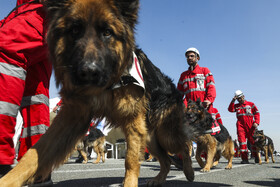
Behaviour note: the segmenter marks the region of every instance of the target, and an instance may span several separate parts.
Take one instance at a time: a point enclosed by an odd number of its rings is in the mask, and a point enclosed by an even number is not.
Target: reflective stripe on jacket
[[[178,89],[184,96],[185,103],[187,103],[189,99],[196,101],[199,97],[201,101],[209,100],[212,104],[213,103],[216,97],[216,93],[215,82],[212,74],[208,68],[197,65],[193,71],[190,70],[190,69],[182,73],[178,82],[177,87]]]

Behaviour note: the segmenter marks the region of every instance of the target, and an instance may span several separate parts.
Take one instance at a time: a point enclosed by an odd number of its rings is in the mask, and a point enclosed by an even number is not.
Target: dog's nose
[[[90,63],[88,62],[84,63],[82,64],[84,65],[79,66],[78,71],[78,76],[81,81],[89,83],[96,84],[99,82],[99,78],[102,74],[101,67],[97,64],[93,62]]]

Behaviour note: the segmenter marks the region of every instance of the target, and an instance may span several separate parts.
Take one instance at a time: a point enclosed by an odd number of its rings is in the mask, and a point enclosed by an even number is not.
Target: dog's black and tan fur
[[[212,166],[216,166],[221,156],[224,156],[228,160],[228,164],[225,169],[232,169],[232,161],[234,154],[234,145],[232,140],[226,128],[222,125],[220,125],[221,129],[220,133],[214,136],[209,133],[204,133],[211,128],[214,121],[211,115],[203,106],[199,98],[197,101],[188,100],[188,105],[186,111],[187,118],[192,126],[196,128],[202,135],[196,136],[194,140],[197,144],[196,159],[201,168],[201,172],[208,172]],[[207,155],[206,163],[203,162],[201,158],[201,153],[206,151]]]
[[[83,158],[83,162],[82,163],[86,164],[88,161],[88,148],[92,148],[97,155],[97,157],[95,161],[92,162],[95,164],[96,164],[100,162],[100,158],[104,164],[105,160],[105,155],[106,151],[105,142],[105,135],[102,133],[103,132],[95,127],[91,127],[90,130],[89,135],[85,136],[76,146],[76,149],[80,154]]]
[[[140,167],[139,159],[143,156],[145,146],[149,148],[150,153],[160,161],[160,173],[148,182],[148,186],[154,186],[161,185],[166,179],[171,163],[167,153],[180,153],[183,157],[183,171],[189,181],[194,181],[194,174],[187,144],[193,134],[192,127],[187,124],[184,113],[184,107],[180,94],[171,80],[152,64],[143,52],[135,47],[134,32],[139,4],[139,0],[47,0],[46,5],[48,9],[49,27],[47,39],[52,63],[54,68],[57,85],[61,86],[60,94],[64,102],[64,106],[54,120],[52,125],[32,149],[31,147],[15,168],[0,180],[1,186],[21,186],[25,181],[30,181],[39,176],[47,177],[52,170],[62,164],[66,156],[70,153],[77,141],[84,136],[93,117],[100,118],[106,117],[109,124],[114,127],[120,127],[126,136],[127,146],[127,151],[125,163],[125,177],[123,182],[125,187],[137,187]],[[113,85],[120,82],[121,76],[126,75],[133,62],[133,50],[138,57],[142,72],[145,86],[145,90],[133,84],[129,84],[116,89],[112,89]]]
[[[260,149],[261,150],[264,152],[265,156],[265,162],[268,163],[269,163],[269,159],[268,152],[270,153],[271,157],[273,163],[275,163],[274,157],[273,154],[274,150],[274,146],[273,142],[271,138],[265,135],[264,136],[263,130],[258,130],[256,129],[253,136],[254,142],[255,140],[254,146],[256,147],[256,151],[259,159],[259,164],[262,164],[260,153]]]

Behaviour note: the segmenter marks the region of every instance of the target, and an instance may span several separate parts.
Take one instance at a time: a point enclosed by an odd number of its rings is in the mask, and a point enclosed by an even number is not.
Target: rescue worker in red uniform
[[[49,126],[49,83],[52,70],[51,63],[49,63],[47,56],[47,47],[45,39],[46,30],[45,27],[45,12],[43,8],[42,1],[38,0],[17,0],[17,6],[15,10],[0,22],[0,112],[0,175],[3,175],[10,170],[15,158],[15,151],[13,141],[13,137],[15,132],[16,116],[20,110],[23,120],[23,127],[20,139],[20,146],[18,156],[18,161],[24,155],[29,148],[33,146],[46,131]]]
[[[195,48],[190,48],[186,51],[185,55],[187,62],[189,66],[188,70],[183,72],[180,77],[179,81],[177,85],[178,90],[182,93],[183,97],[183,100],[186,106],[189,99],[196,101],[199,97],[203,104],[206,109],[207,108],[210,113],[211,113],[212,105],[216,97],[216,93],[215,82],[212,74],[209,69],[205,67],[201,67],[197,64],[200,59],[200,55],[199,51]]]
[[[183,101],[186,107],[189,99],[196,101],[200,98],[202,102],[204,107],[208,110],[209,113],[212,113],[213,103],[216,97],[216,93],[215,82],[212,74],[207,67],[201,67],[197,64],[200,59],[200,53],[196,48],[192,47],[186,50],[185,55],[187,62],[189,66],[188,70],[183,72],[180,77],[177,85],[177,89],[181,92]],[[177,168],[182,168],[182,163],[181,156],[179,155],[179,159],[175,158],[178,156],[174,155],[176,156],[170,157],[172,161]]]
[[[255,129],[259,126],[260,120],[260,116],[259,112],[257,108],[253,102],[246,101],[244,95],[241,90],[237,90],[234,97],[231,102],[228,108],[229,113],[230,112],[236,112],[237,122],[236,124],[237,128],[237,132],[238,140],[240,148],[242,162],[240,163],[244,164],[248,164],[249,163],[248,158],[248,150],[247,146],[246,139],[249,141],[252,146],[252,154],[254,158],[255,156],[255,162],[258,163],[258,159],[255,146],[254,145],[254,141],[253,136]],[[235,103],[236,98],[237,99],[239,103],[235,105]]]

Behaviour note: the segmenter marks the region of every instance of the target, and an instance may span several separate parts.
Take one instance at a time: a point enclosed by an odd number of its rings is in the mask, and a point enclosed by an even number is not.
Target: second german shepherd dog
[[[268,153],[270,153],[271,157],[273,163],[275,163],[274,157],[273,154],[274,150],[274,146],[273,142],[271,138],[265,135],[264,136],[263,130],[258,130],[256,129],[253,136],[255,142],[254,147],[255,145],[257,153],[259,160],[259,164],[262,164],[260,153],[260,150],[264,151],[265,157],[266,164],[267,163],[269,163],[269,158]]]
[[[27,181],[31,182],[36,178],[41,176],[45,178],[51,173],[53,169],[59,166],[86,132],[92,118],[101,118],[106,117],[108,125],[121,128],[125,135],[127,143],[127,150],[125,162],[125,177],[123,183],[125,187],[137,187],[140,168],[139,158],[143,158],[145,145],[151,154],[157,158],[160,164],[160,173],[148,182],[148,186],[158,186],[165,182],[171,163],[167,152],[183,155],[183,172],[189,181],[194,181],[194,174],[187,144],[195,133],[185,119],[182,97],[169,77],[165,76],[158,68],[154,66],[142,51],[135,47],[134,30],[137,19],[139,0],[47,0],[46,4],[49,24],[47,39],[50,55],[50,59],[53,64],[57,85],[61,86],[60,94],[64,102],[63,106],[48,130],[35,145],[28,151],[15,168],[0,180],[2,187],[20,186]]]
[[[192,126],[198,130],[202,135],[195,136],[194,140],[197,144],[196,159],[201,168],[201,172],[209,172],[211,167],[216,166],[221,156],[224,156],[228,160],[228,164],[225,169],[232,169],[232,161],[234,154],[234,144],[231,137],[226,129],[221,123],[220,126],[221,129],[219,133],[213,136],[208,132],[211,128],[214,121],[211,114],[203,107],[202,103],[199,98],[196,102],[189,99],[186,111],[187,118]],[[203,162],[201,158],[201,153],[205,151],[207,155],[206,158],[206,163]]]
[[[76,149],[82,157],[83,158],[83,162],[82,163],[86,164],[88,161],[88,150],[89,148],[94,150],[94,151],[97,155],[97,157],[95,161],[92,162],[95,164],[96,164],[100,162],[100,158],[104,164],[105,160],[105,155],[107,148],[106,150],[105,141],[105,136],[100,129],[98,129],[95,127],[90,127],[90,131],[88,135],[83,138],[76,146]]]

